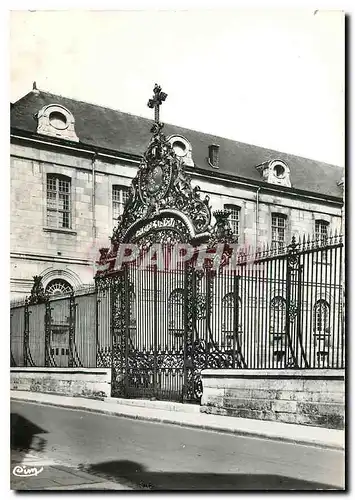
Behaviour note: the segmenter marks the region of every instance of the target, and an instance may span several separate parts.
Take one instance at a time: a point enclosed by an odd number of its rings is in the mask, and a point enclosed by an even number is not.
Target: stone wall
[[[280,371],[272,370],[252,370],[234,369],[222,370],[209,369],[202,371],[203,394],[201,404],[201,412],[236,417],[292,423],[337,429],[344,429],[345,401],[345,379],[344,370],[284,370]]]
[[[271,238],[271,221],[273,213],[282,214],[287,217],[285,235],[286,242],[290,241],[292,236],[312,235],[315,231],[315,220],[322,219],[329,223],[329,232],[341,231],[341,209],[327,202],[299,196],[295,197],[285,194],[275,195],[268,192],[267,187],[262,187],[258,192],[258,220],[256,220],[256,193],[259,188],[250,189],[233,186],[228,186],[213,180],[198,179],[193,183],[199,185],[203,193],[207,193],[210,197],[210,203],[213,211],[223,209],[224,205],[232,204],[240,208],[240,244],[256,245],[270,244]]]
[[[62,278],[75,287],[92,282],[95,271],[93,263],[98,258],[98,248],[108,245],[113,226],[112,213],[112,185],[117,184],[129,186],[137,171],[137,162],[116,158],[94,159],[93,154],[62,148],[50,148],[23,140],[11,143],[11,237],[10,241],[11,257],[11,292],[13,298],[29,294],[33,283],[33,276],[41,273],[45,287],[49,279]],[[309,197],[291,196],[285,193],[273,195],[265,188],[260,189],[237,183],[203,177],[192,170],[193,185],[200,185],[203,192],[209,194],[212,211],[222,209],[225,204],[233,204],[240,208],[240,244],[252,245],[271,242],[271,213],[276,212],[287,215],[286,238],[289,242],[292,234],[313,233],[316,218],[326,219],[331,230],[341,229],[341,208],[325,200],[321,201]],[[46,226],[46,175],[52,173],[63,174],[71,179],[71,228],[57,230]],[[259,199],[257,238],[256,234],[256,194],[257,190]],[[96,173],[93,179],[93,166]]]
[[[42,274],[44,287],[51,279],[62,278],[75,288],[83,284],[92,283],[95,272],[94,262],[99,256],[98,249],[103,246],[108,246],[113,225],[112,212],[112,184],[129,185],[136,172],[136,165],[129,166],[119,160],[112,160],[110,163],[95,159],[95,175],[93,183],[93,155],[85,153],[81,155],[75,151],[63,152],[62,148],[57,151],[29,145],[14,143],[11,146],[11,240],[10,244],[11,254],[11,290],[13,298],[29,294],[33,284],[33,276]],[[47,174],[62,174],[71,179],[71,229],[58,229],[47,227],[46,196]],[[93,211],[93,200],[95,204]]]
[[[111,368],[45,368],[25,367],[23,368],[11,368],[10,386],[10,390],[37,392],[69,396],[86,397],[96,399],[102,399],[111,395]]]

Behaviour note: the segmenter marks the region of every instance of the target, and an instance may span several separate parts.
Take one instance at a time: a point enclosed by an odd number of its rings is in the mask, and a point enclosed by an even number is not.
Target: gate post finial
[[[29,299],[29,304],[36,304],[43,303],[47,301],[48,297],[44,290],[44,288],[42,282],[42,276],[34,276],[33,278],[34,282]]]

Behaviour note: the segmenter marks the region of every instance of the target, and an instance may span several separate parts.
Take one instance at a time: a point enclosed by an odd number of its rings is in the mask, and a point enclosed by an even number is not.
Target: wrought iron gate
[[[186,372],[184,360],[185,356],[185,346],[184,311],[182,307],[178,312],[180,316],[174,316],[180,327],[175,329],[169,314],[169,297],[168,288],[183,289],[185,277],[181,269],[173,272],[160,272],[156,269],[140,269],[135,267],[125,268],[122,278],[122,291],[116,302],[124,316],[123,320],[125,331],[125,337],[120,346],[116,344],[118,350],[125,350],[122,354],[123,362],[123,395],[130,397],[181,400]]]
[[[113,382],[112,386],[113,396],[136,398],[151,398],[181,401],[198,401],[203,393],[199,374],[203,368],[245,367],[239,336],[240,323],[239,316],[238,285],[239,279],[235,272],[222,279],[211,270],[199,271],[190,263],[173,270],[160,271],[154,266],[148,269],[141,269],[135,266],[128,266],[117,276],[110,281],[112,349]],[[230,298],[223,340],[221,330],[221,305],[220,300],[222,292]]]

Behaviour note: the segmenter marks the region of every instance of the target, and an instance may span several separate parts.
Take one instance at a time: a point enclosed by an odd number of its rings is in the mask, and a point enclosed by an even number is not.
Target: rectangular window
[[[315,237],[317,244],[321,247],[325,246],[327,245],[328,233],[329,224],[327,221],[321,220],[316,220],[315,223]],[[327,250],[325,250],[320,252],[320,256],[321,260],[320,259],[319,263],[326,263],[328,258],[329,258]]]
[[[112,211],[113,223],[116,224],[118,218],[123,212],[126,201],[127,202],[129,194],[129,190],[127,187],[116,185],[112,186]]]
[[[285,245],[286,241],[285,236],[286,238],[286,223],[287,217],[282,214],[272,214],[272,248],[281,250]]]
[[[328,235],[328,228],[329,224],[327,221],[321,220],[316,220],[315,223],[315,234],[316,240],[324,244],[326,244]]]
[[[237,242],[239,242],[240,230],[240,207],[232,205],[224,205],[224,209],[230,211],[231,213],[229,219],[231,226],[232,231],[234,236],[237,238]]]
[[[53,174],[47,174],[47,226],[53,228],[71,228],[71,202],[70,198],[71,194],[71,182],[70,178]]]

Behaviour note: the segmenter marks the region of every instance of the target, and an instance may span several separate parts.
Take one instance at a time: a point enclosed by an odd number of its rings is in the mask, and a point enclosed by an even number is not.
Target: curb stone
[[[115,409],[107,409],[93,408],[72,404],[39,401],[35,399],[30,399],[11,396],[11,401],[25,402],[48,406],[65,408],[71,410],[82,411],[99,414],[128,418],[136,420],[175,425],[183,427],[211,431],[228,434],[238,435],[245,437],[263,439],[301,445],[312,446],[325,449],[344,451],[344,447],[342,444],[330,443],[326,443],[309,439],[300,439],[289,437],[281,436],[254,431],[250,431],[242,429],[222,427],[211,424],[203,424],[196,422],[184,422],[177,419],[148,415],[134,415],[125,413],[123,410]],[[163,410],[155,410],[158,412]]]

